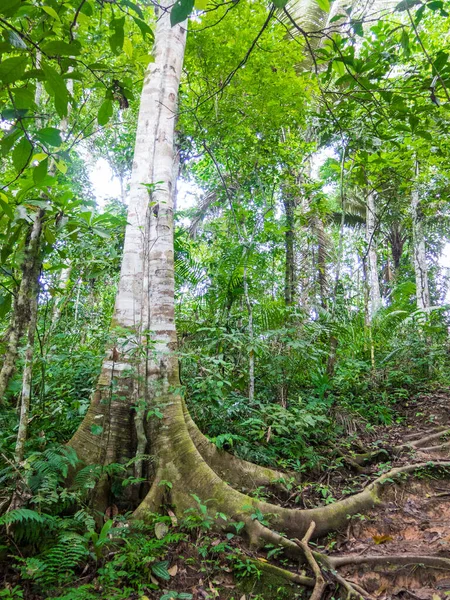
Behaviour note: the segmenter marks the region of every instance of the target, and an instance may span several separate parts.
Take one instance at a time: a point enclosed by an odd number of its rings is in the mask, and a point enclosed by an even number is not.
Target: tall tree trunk
[[[286,226],[285,237],[285,285],[284,292],[285,302],[287,306],[293,304],[295,295],[295,251],[294,247],[295,235],[294,229],[295,215],[295,198],[287,191],[283,196],[283,203],[285,211]]]
[[[328,279],[327,274],[327,242],[325,229],[323,221],[320,216],[315,216],[313,223],[317,238],[317,279],[319,286],[319,292],[320,304],[322,308],[326,308],[327,304]]]
[[[31,312],[31,305],[35,292],[35,285],[39,272],[40,258],[39,260],[40,243],[44,210],[40,208],[35,216],[27,237],[25,252],[22,267],[22,279],[15,299],[7,348],[0,373],[0,404],[4,399],[4,395],[9,382],[15,370],[17,356],[21,339],[30,322]]]
[[[417,308],[422,310],[430,308],[430,300],[428,280],[428,270],[426,256],[426,249],[424,232],[423,227],[423,216],[420,204],[420,199],[417,179],[419,174],[419,164],[416,160],[415,171],[416,181],[412,191],[411,200],[413,243],[414,264],[416,284],[416,294]]]
[[[15,460],[18,462],[22,461],[24,457],[25,443],[27,439],[30,407],[31,402],[32,388],[33,357],[34,353],[34,344],[38,313],[38,296],[39,290],[38,281],[36,280],[30,303],[30,318],[28,326],[27,344],[25,352],[25,358],[22,379],[21,408],[20,412],[18,433],[15,450]]]
[[[367,197],[366,220],[366,241],[368,246],[367,250],[368,264],[368,269],[369,305],[369,316],[370,322],[381,306],[381,297],[378,272],[377,254],[375,237],[376,227],[376,216],[375,195],[374,191],[370,191]]]
[[[176,346],[176,333],[174,319],[173,214],[174,130],[178,91],[185,46],[186,31],[183,26],[170,27],[169,14],[165,10],[158,20],[155,37],[154,58],[147,71],[142,91],[129,193],[129,205],[121,271],[113,318],[113,332],[117,331],[117,341],[103,362],[101,375],[89,409],[82,424],[71,441],[81,458],[88,462],[109,462],[132,456],[136,451],[131,442],[136,436],[133,430],[134,420],[143,418],[146,412],[143,408],[152,398],[166,393],[170,384],[178,383],[178,364],[172,353]],[[136,423],[142,449],[142,422]]]

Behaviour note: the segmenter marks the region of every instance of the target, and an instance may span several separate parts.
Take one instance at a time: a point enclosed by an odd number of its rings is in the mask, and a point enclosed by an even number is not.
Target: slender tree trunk
[[[17,462],[22,461],[24,456],[25,443],[27,439],[29,417],[32,389],[33,356],[34,352],[34,344],[38,313],[38,295],[39,289],[37,280],[35,287],[32,293],[32,297],[30,303],[30,318],[28,328],[27,344],[25,352],[25,357],[22,380],[21,406],[18,432],[15,450],[15,458]]]
[[[317,237],[317,278],[319,286],[319,291],[320,305],[325,309],[327,305],[327,290],[328,286],[327,267],[327,249],[326,251],[327,241],[323,220],[318,216],[314,216],[314,227]]]
[[[371,190],[367,197],[366,222],[366,241],[368,245],[367,253],[368,261],[368,271],[369,303],[369,317],[371,321],[381,306],[381,296],[379,282],[376,243],[375,239],[376,223],[376,217],[375,194]]]
[[[413,242],[414,264],[416,284],[416,292],[417,308],[422,310],[430,308],[430,300],[428,280],[428,270],[426,256],[426,249],[424,232],[423,227],[423,216],[420,204],[419,190],[417,185],[417,181],[419,173],[419,164],[416,160],[415,171],[416,181],[412,191],[411,201],[412,219]]]
[[[40,208],[35,217],[33,223],[30,229],[26,246],[24,259],[22,265],[22,277],[15,301],[10,330],[8,344],[0,374],[0,404],[4,399],[4,395],[9,382],[15,370],[16,363],[20,342],[25,331],[29,324],[31,315],[30,306],[34,293],[35,285],[39,272],[39,259],[40,243],[44,210]]]
[[[252,305],[248,289],[247,266],[247,257],[246,255],[243,277],[244,293],[248,314],[248,328],[251,347],[249,353],[249,380],[248,397],[250,405],[254,401],[255,389],[255,367],[254,338],[253,315]]]
[[[285,212],[286,225],[285,238],[285,288],[284,292],[285,302],[287,306],[293,304],[295,295],[295,252],[294,247],[295,235],[294,231],[295,201],[291,194],[287,192],[283,196],[283,201]]]
[[[391,248],[392,257],[394,269],[394,275],[397,274],[400,267],[401,257],[402,257],[405,240],[400,224],[397,222],[393,222],[390,228],[389,236],[389,240]]]

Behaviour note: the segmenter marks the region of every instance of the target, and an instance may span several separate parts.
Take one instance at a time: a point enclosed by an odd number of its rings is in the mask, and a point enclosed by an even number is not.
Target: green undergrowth
[[[178,519],[168,506],[165,515],[150,514],[145,522],[130,519],[131,513],[119,513],[115,504],[109,508],[106,515],[101,515],[90,507],[88,494],[103,473],[129,484],[120,465],[110,465],[106,471],[95,466],[78,470],[75,477],[70,478],[70,471],[79,465],[75,453],[69,448],[56,448],[32,455],[21,465],[7,464],[0,473],[2,483],[11,500],[9,507],[0,518],[0,573],[5,584],[0,593],[0,598],[43,600],[48,597],[59,600],[130,599],[150,600],[190,599],[200,590],[204,591],[204,598],[238,599],[247,594],[249,598],[283,598],[290,583],[267,581],[269,575],[258,568],[241,545],[239,535],[244,523],[229,523],[230,533],[220,535],[212,529],[217,515],[211,515],[207,503],[194,496],[196,507],[185,512],[183,518]],[[266,548],[268,558],[277,557],[277,549]]]

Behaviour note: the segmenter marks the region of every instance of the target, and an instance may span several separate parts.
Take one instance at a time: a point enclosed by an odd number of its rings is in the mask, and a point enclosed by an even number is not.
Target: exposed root
[[[345,453],[336,445],[332,445],[333,450],[351,467],[356,470],[360,474],[365,473],[365,469],[362,467],[363,461],[356,460],[351,456]]]
[[[404,435],[403,438],[405,441],[409,441],[416,440],[423,437],[423,432],[417,432],[416,430],[416,432]],[[429,434],[433,434],[439,432],[441,432],[448,429],[448,427],[446,426],[439,426],[429,430],[427,433]]]
[[[184,402],[183,407],[184,415],[189,434],[197,449],[203,458],[208,464],[223,480],[228,482],[231,486],[244,492],[253,490],[260,486],[278,489],[286,494],[288,491],[284,483],[291,475],[269,468],[260,466],[241,459],[225,451],[219,449],[203,435],[191,417]]]
[[[450,559],[441,557],[421,555],[403,555],[362,555],[358,556],[352,555],[346,555],[334,557],[327,557],[331,565],[336,568],[346,565],[358,565],[365,564],[380,565],[403,566],[414,565],[416,566],[421,565],[430,568],[450,570]]]
[[[293,573],[290,571],[279,567],[270,563],[257,558],[251,558],[250,560],[255,564],[258,569],[268,572],[270,574],[281,577],[298,585],[301,585],[305,587],[313,588],[315,584],[314,578],[308,577],[297,573]]]
[[[395,451],[399,451],[410,448],[417,449],[424,447],[430,442],[441,438],[442,436],[450,434],[450,428],[446,428],[438,432],[430,434],[424,437],[422,437],[417,440],[406,443],[395,447]]]
[[[369,464],[374,461],[378,459],[382,455],[389,459],[390,453],[389,449],[385,448],[381,448],[376,450],[360,454],[352,455],[351,458],[353,462],[360,466]]]
[[[422,452],[435,452],[450,448],[450,442],[446,442],[441,444],[428,447],[421,447],[420,450]]]
[[[321,600],[322,596],[324,593],[328,584],[323,577],[321,568],[320,568],[309,547],[309,541],[315,528],[315,522],[312,521],[304,537],[300,540],[296,539],[294,540],[302,550],[308,563],[312,570],[315,577],[315,584],[310,600]]]

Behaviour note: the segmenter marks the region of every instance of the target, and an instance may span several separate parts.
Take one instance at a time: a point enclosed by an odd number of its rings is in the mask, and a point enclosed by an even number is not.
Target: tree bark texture
[[[381,306],[381,297],[378,272],[378,267],[376,243],[375,237],[376,227],[376,213],[375,194],[372,190],[367,197],[366,220],[366,240],[368,247],[367,251],[368,263],[368,278],[367,278],[369,290],[369,318],[371,322],[374,316]]]
[[[417,160],[416,163],[416,182],[413,188],[411,198],[412,225],[413,237],[413,243],[414,265],[416,285],[416,294],[417,308],[424,311],[430,307],[430,300],[428,280],[428,270],[426,256],[426,249],[423,222],[423,215],[421,207],[419,190],[417,186],[417,180],[419,173],[419,168]]]
[[[295,250],[294,246],[295,236],[294,228],[295,218],[295,199],[288,193],[283,194],[283,201],[285,212],[286,225],[285,238],[285,290],[284,294],[285,298],[285,304],[288,306],[293,304],[295,295]]]
[[[40,269],[40,243],[44,213],[44,209],[39,209],[35,216],[27,237],[23,262],[21,267],[22,273],[22,278],[15,298],[7,347],[0,373],[0,403],[4,400],[4,396],[9,382],[15,370],[17,356],[21,339],[30,322],[31,312],[31,304],[35,295],[35,289]]]
[[[137,448],[131,448],[131,440],[136,437],[134,426],[141,433],[138,447],[143,448],[142,431],[144,421],[137,423],[136,419],[145,419],[146,407],[152,399],[167,394],[169,387],[179,383],[177,359],[172,355],[176,345],[176,334],[174,316],[174,255],[173,244],[174,132],[178,92],[186,38],[185,24],[170,27],[169,13],[163,10],[158,19],[155,35],[154,60],[148,67],[142,90],[129,192],[129,205],[121,271],[113,318],[112,331],[116,341],[104,360],[98,385],[84,420],[70,443],[75,447],[80,457],[87,462],[111,462],[133,456]]]

